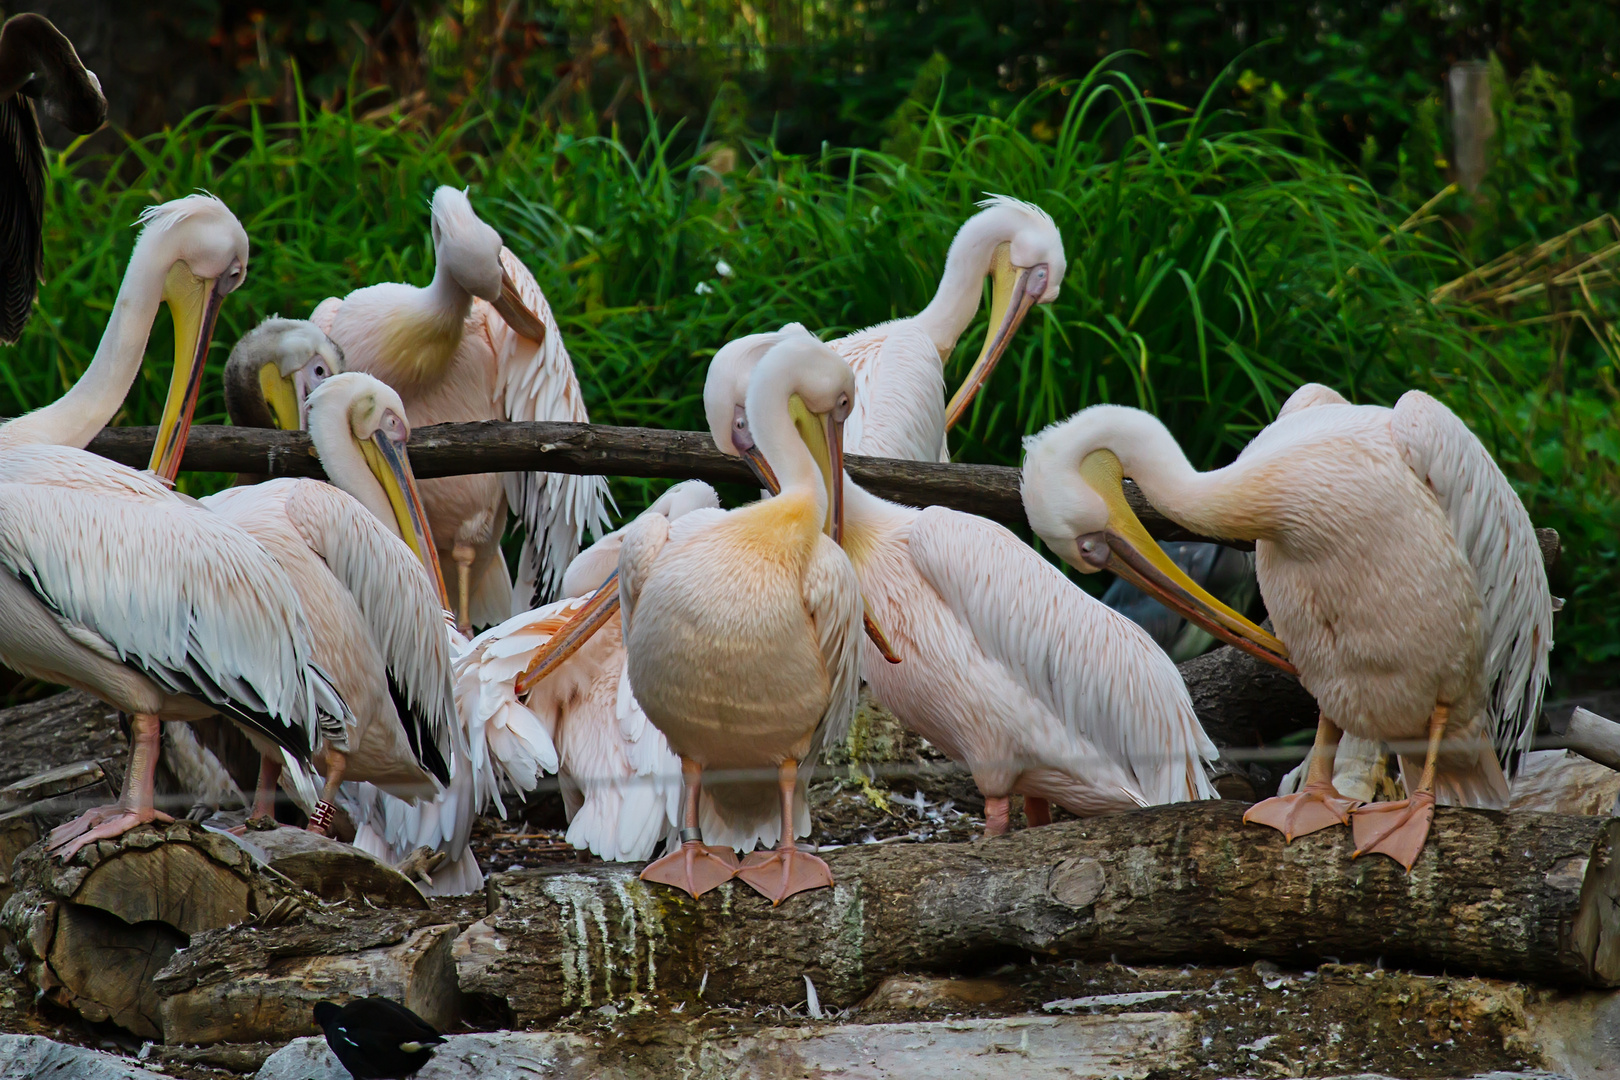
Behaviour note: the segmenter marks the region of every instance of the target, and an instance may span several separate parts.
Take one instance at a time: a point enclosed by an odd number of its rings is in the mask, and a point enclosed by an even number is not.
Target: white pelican
[[[249,487],[232,487],[200,502],[254,537],[275,557],[300,597],[310,626],[312,653],[351,709],[344,748],[324,745],[312,761],[326,782],[309,821],[311,830],[329,833],[340,782],[367,781],[400,799],[432,798],[449,781],[454,734],[449,648],[442,616],[444,598],[433,547],[405,449],[409,431],[397,393],[371,377],[353,373],[331,376],[308,395],[311,439],[332,483],[285,477]],[[265,757],[254,816],[272,815],[279,760]]]
[[[554,741],[556,766],[569,819],[568,842],[610,861],[637,861],[649,858],[660,840],[668,839],[673,850],[680,825],[680,763],[660,731],[650,723],[629,687],[620,619],[605,617],[601,630],[564,662],[551,665],[544,680],[526,674],[542,649],[573,616],[592,605],[594,591],[616,571],[623,529],[610,533],[576,557],[563,580],[564,599],[523,614],[482,633],[456,664],[458,704],[477,730],[542,733]],[[720,507],[714,489],[700,481],[687,481],[669,487],[645,512],[659,514],[673,523],[691,511]],[[765,823],[771,837],[776,836],[774,822]],[[756,836],[737,846],[752,847]]]
[[[1049,821],[1048,799],[1081,815],[1215,797],[1204,767],[1217,751],[1201,729],[1178,670],[1145,631],[1080,590],[1007,529],[980,517],[939,507],[916,510],[872,496],[846,477],[843,546],[859,576],[863,595],[904,663],[887,663],[872,640],[865,645],[863,674],[877,699],[908,727],[969,768],[986,800],[987,836],[1007,831],[1010,793],[1022,793],[1031,825]],[[760,340],[809,334],[794,324],[780,333],[732,342],[717,353],[706,384],[705,403],[717,447],[748,458],[768,482],[769,472],[738,410]]]
[[[140,366],[145,343],[159,304],[167,303],[175,316],[177,356],[154,457],[161,468],[177,465],[218,306],[245,276],[249,242],[225,204],[200,194],[149,209],[95,358],[80,380],[57,402],[0,426],[0,629],[0,661],[19,672],[84,690],[132,715],[132,755],[121,799],[53,830],[48,844],[65,859],[91,841],[118,836],[143,822],[168,819],[152,805],[161,716],[186,721],[219,712],[238,724],[262,747],[279,746],[306,760],[319,734],[342,741],[345,705],[310,659],[300,602],[269,555],[246,533],[168,488],[161,478],[137,472],[81,450],[117,411]]]
[[[344,370],[342,349],[309,321],[272,317],[264,320],[235,344],[223,371],[223,386],[227,412],[234,426],[300,431],[306,424],[308,395],[321,383]]]
[[[106,118],[106,102],[95,74],[84,67],[70,41],[43,15],[25,13],[12,16],[0,29],[0,138],[4,180],[0,185],[0,343],[16,342],[30,316],[42,270],[45,154],[32,99],[39,98],[48,114],[78,135],[95,131]]]
[[[863,454],[911,460],[949,460],[945,437],[986,381],[1032,305],[1056,300],[1067,267],[1061,235],[1049,215],[1037,206],[1003,196],[993,196],[977,204],[983,209],[962,225],[950,247],[941,279],[932,301],[915,316],[882,323],[828,343],[852,366],[856,379],[856,402],[846,430],[850,450]],[[947,407],[944,400],[943,368],[956,343],[976,313],[987,274],[994,284],[985,346]]]
[[[547,302],[528,270],[502,243],[498,233],[476,216],[464,193],[443,186],[433,195],[432,226],[436,266],[432,283],[424,289],[392,282],[370,286],[320,304],[310,319],[343,349],[347,369],[368,372],[394,387],[406,402],[410,424],[419,427],[442,422],[502,419],[589,421],[570,358]],[[444,565],[456,566],[455,609],[462,630],[495,623],[553,593],[586,528],[597,536],[607,527],[607,483],[603,477],[537,474],[451,476],[422,482],[421,489]],[[516,595],[498,547],[511,503],[527,529]]]
[[[625,531],[618,565],[630,683],[643,709],[681,758],[684,781],[682,848],[649,865],[641,876],[700,894],[735,874],[777,903],[795,892],[832,884],[826,863],[795,848],[794,837],[810,830],[803,784],[822,747],[842,739],[855,705],[859,679],[860,594],[854,571],[833,538],[841,531],[842,426],[853,398],[853,375],[835,352],[812,339],[785,342],[765,355],[748,390],[747,409],[756,439],[781,478],[781,494],[733,511],[698,510],[673,523],[659,514],[642,514]],[[737,869],[730,847],[703,845],[705,836],[756,836],[772,813],[772,802],[779,802],[778,844],[773,852],[755,852]],[[775,785],[751,779],[703,778],[704,770],[775,770]],[[699,788],[709,791],[715,816],[699,830]]]
[[[1258,803],[1245,815],[1293,837],[1353,819],[1358,854],[1381,852],[1410,868],[1426,838],[1437,796],[1466,805],[1501,806],[1509,796],[1501,761],[1528,748],[1547,676],[1552,604],[1533,529],[1520,501],[1476,437],[1447,408],[1421,392],[1408,392],[1393,409],[1351,405],[1329,388],[1302,386],[1231,466],[1205,473],[1195,472],[1164,425],[1144,412],[1116,406],[1094,406],[1030,440],[1022,477],[1031,526],[1060,556],[1083,571],[1112,568],[1219,635],[1297,673],[1322,707],[1317,739],[1303,791]],[[1141,529],[1121,495],[1121,476],[1132,478],[1157,508],[1191,530],[1220,539],[1255,539],[1260,589],[1279,633],[1275,638],[1225,609],[1180,575]],[[1388,742],[1427,741],[1426,755],[1401,755],[1406,800],[1357,806],[1332,787],[1334,754],[1341,732]]]

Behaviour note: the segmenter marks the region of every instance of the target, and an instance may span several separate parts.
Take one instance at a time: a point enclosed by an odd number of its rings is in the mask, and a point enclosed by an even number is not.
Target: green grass
[[[1389,403],[1411,386],[1441,393],[1500,455],[1539,523],[1557,526],[1570,542],[1556,585],[1572,596],[1559,625],[1562,664],[1591,664],[1620,650],[1620,616],[1606,599],[1620,591],[1620,466],[1613,401],[1583,386],[1569,358],[1555,380],[1547,348],[1531,329],[1480,335],[1427,303],[1430,288],[1466,270],[1466,259],[1439,228],[1396,231],[1409,214],[1295,132],[1246,128],[1237,117],[1146,102],[1125,83],[1096,78],[1047,91],[1064,100],[1065,122],[1045,141],[1026,135],[1021,117],[946,116],[924,108],[903,157],[829,147],[814,156],[784,156],[767,141],[731,141],[737,167],[721,175],[705,132],[661,131],[635,147],[469,106],[435,125],[357,120],[352,112],[306,111],[296,124],[199,114],[179,128],[133,142],[114,160],[54,159],[48,194],[47,275],[36,320],[0,368],[0,414],[35,406],[59,394],[87,365],[112,302],[142,206],[204,187],[232,205],[254,243],[249,278],[221,315],[219,350],[266,315],[304,316],[322,299],[377,280],[428,280],[427,199],[437,184],[470,185],[474,204],[532,269],[556,311],[596,421],[687,428],[700,426],[702,375],[711,352],[728,338],[798,320],[831,335],[917,311],[930,296],[952,234],[986,191],[1035,200],[1052,213],[1064,235],[1070,265],[1060,301],[1035,312],[953,441],[963,459],[1016,464],[1021,437],[1094,401],[1136,404],[1163,416],[1200,466],[1228,461],[1301,381],[1324,381],[1360,401]],[[166,388],[169,329],[161,319],[145,370],[117,423],[151,423]],[[220,422],[223,411],[217,376],[207,382],[197,422]],[[984,331],[981,313],[946,375],[959,377]],[[622,510],[641,505],[647,485],[617,482]],[[195,491],[218,478],[189,477]]]

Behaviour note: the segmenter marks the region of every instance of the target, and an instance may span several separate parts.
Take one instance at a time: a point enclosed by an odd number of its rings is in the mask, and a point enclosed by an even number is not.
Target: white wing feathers
[[[137,668],[170,693],[189,695],[256,729],[301,757],[313,752],[321,732],[344,736],[342,699],[310,664],[304,620],[297,598],[268,554],[241,530],[180,495],[143,491],[141,482],[70,486],[57,477],[52,484],[0,483],[0,563],[31,588],[70,632],[98,637],[119,660]],[[110,512],[106,498],[122,490],[115,512]],[[131,580],[147,582],[150,588],[128,589]]]
[[[1485,669],[1494,744],[1499,756],[1509,762],[1530,746],[1548,676],[1548,658],[1552,645],[1552,600],[1534,529],[1521,501],[1478,438],[1447,407],[1420,391],[1403,394],[1391,414],[1391,434],[1410,468],[1434,490],[1455,538],[1473,568],[1481,601],[1486,653]]]
[[[1155,804],[1215,797],[1203,763],[1217,758],[1217,750],[1202,729],[1177,668],[1144,631],[1067,581],[1063,575],[1003,527],[978,517],[934,506],[919,513],[909,537],[909,552],[918,570],[973,634],[977,642],[1075,733],[1101,753],[1127,767],[1147,801]],[[1092,660],[1103,655],[1123,662]]]
[[[497,402],[509,420],[590,421],[572,363],[551,307],[532,275],[517,257],[503,246],[501,258],[503,268],[514,283],[524,304],[542,319],[546,328],[545,341],[539,345],[515,332],[490,308],[474,308],[486,311],[488,329],[497,365]],[[533,572],[541,598],[554,596],[587,528],[594,539],[607,530],[610,499],[606,477],[541,473],[511,473],[504,476],[508,502],[527,527],[520,582]]]
[[[810,751],[800,767],[801,783],[807,783],[811,772],[820,760],[824,748],[844,743],[858,702],[860,679],[860,644],[864,636],[859,580],[850,562],[830,538],[818,536],[816,550],[805,570],[804,589],[806,608],[813,622],[830,683],[829,703],[816,730]]]

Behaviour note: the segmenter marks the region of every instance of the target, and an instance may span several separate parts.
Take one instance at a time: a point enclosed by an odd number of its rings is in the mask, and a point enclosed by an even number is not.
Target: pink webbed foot
[[[765,852],[756,851],[745,858],[735,876],[778,905],[792,894],[833,885],[833,880],[829,866],[817,856],[799,850],[794,846],[788,845]]]
[[[665,884],[682,890],[697,898],[735,876],[738,870],[738,863],[735,853],[728,848],[705,845],[697,840],[688,840],[675,851],[647,865],[639,876],[641,880]]]
[[[1307,783],[1298,793],[1269,798],[1253,805],[1243,814],[1243,820],[1269,826],[1283,833],[1287,841],[1337,825],[1350,824],[1350,814],[1361,801],[1342,796],[1328,781]]]
[[[130,810],[117,803],[92,809],[52,831],[47,842],[47,851],[57,856],[64,862],[68,861],[83,847],[99,840],[115,838],[143,824],[153,821],[170,824],[174,820],[172,816],[154,809]]]
[[[1361,806],[1353,812],[1353,834],[1356,845],[1353,858],[1368,854],[1386,854],[1409,871],[1421,852],[1431,827],[1435,806],[1435,796],[1430,792],[1420,790],[1407,799]]]

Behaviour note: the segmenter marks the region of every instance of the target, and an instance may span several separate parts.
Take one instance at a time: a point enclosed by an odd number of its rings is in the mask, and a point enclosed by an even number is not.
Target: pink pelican
[[[843,739],[858,692],[861,601],[855,573],[834,539],[842,528],[842,426],[853,398],[853,375],[835,352],[816,341],[782,342],[760,362],[746,399],[755,437],[781,477],[781,493],[737,510],[697,510],[672,523],[660,514],[642,514],[624,532],[618,573],[630,684],[644,711],[681,759],[684,782],[682,848],[649,865],[641,876],[700,894],[735,874],[777,903],[795,892],[832,884],[825,862],[796,848],[793,837],[810,831],[803,784],[822,747]],[[711,830],[699,827],[699,792],[706,788],[724,838],[757,836],[779,805],[778,845],[772,852],[753,852],[739,869],[729,846],[704,846]],[[774,770],[776,784],[721,778],[705,783],[704,770]]]
[[[862,454],[911,460],[949,460],[945,437],[989,377],[1032,305],[1056,300],[1067,267],[1062,238],[1050,216],[1037,206],[1003,196],[993,196],[977,204],[983,209],[962,225],[948,250],[944,271],[933,300],[915,316],[882,323],[828,343],[850,364],[856,376],[856,402],[845,433],[851,450]],[[985,344],[948,406],[944,402],[943,370],[958,339],[976,314],[985,276],[992,278],[992,299]]]
[[[342,747],[327,743],[311,762],[324,778],[324,786],[310,819],[311,830],[329,833],[340,782],[367,781],[400,799],[432,798],[449,781],[454,734],[448,643],[442,618],[444,595],[432,542],[406,451],[409,430],[398,394],[374,378],[353,372],[332,376],[313,390],[308,398],[311,439],[332,483],[284,477],[249,487],[232,487],[200,502],[259,541],[277,561],[299,596],[310,625],[313,656],[351,707]],[[278,755],[264,757],[253,815],[271,816],[280,763]],[[312,352],[319,357],[318,331],[306,324]]]
[[[1113,569],[1218,635],[1297,673],[1322,707],[1316,742],[1303,790],[1255,804],[1245,818],[1274,826],[1290,838],[1353,819],[1357,855],[1380,851],[1410,869],[1426,840],[1437,796],[1469,806],[1502,806],[1509,796],[1501,760],[1528,748],[1547,677],[1552,604],[1534,532],[1523,506],[1479,440],[1445,407],[1422,392],[1407,392],[1394,408],[1352,405],[1326,386],[1303,385],[1231,466],[1209,472],[1195,472],[1164,425],[1143,411],[1097,405],[1029,440],[1022,487],[1032,527],[1060,557],[1082,570]],[[1260,587],[1278,632],[1275,638],[1220,606],[1175,570],[1141,528],[1121,495],[1126,476],[1166,515],[1204,536],[1255,540]],[[1336,745],[1344,731],[1366,740],[1426,743],[1426,753],[1400,755],[1408,799],[1359,806],[1333,788]]]
[[[1049,799],[1081,816],[1215,796],[1204,767],[1217,754],[1198,722],[1178,669],[1142,629],[1080,590],[1007,529],[978,516],[938,507],[916,510],[872,496],[846,477],[843,546],[859,576],[863,595],[904,663],[886,663],[871,639],[865,645],[863,673],[875,696],[905,725],[969,768],[986,800],[987,835],[999,835],[1009,828],[1009,794],[1022,793],[1031,825],[1049,821]],[[750,460],[765,478],[770,476],[739,407],[756,357],[776,341],[810,334],[795,324],[776,334],[756,335],[730,343],[716,354],[706,383],[705,406],[717,447]]]
[[[434,195],[431,214],[436,273],[425,289],[397,283],[376,284],[321,303],[310,318],[342,348],[347,369],[368,372],[396,389],[406,403],[409,423],[418,427],[443,422],[503,419],[589,421],[572,364],[549,306],[529,271],[502,243],[498,233],[476,216],[465,194],[443,186]],[[587,528],[598,535],[606,526],[607,485],[604,477],[533,474],[457,476],[424,481],[420,487],[443,564],[456,566],[455,609],[461,630],[492,624],[533,605],[536,591],[550,596]],[[528,529],[515,596],[499,546],[510,502]]]
[[[221,712],[263,747],[278,746],[306,760],[320,735],[342,740],[346,705],[311,660],[300,602],[269,554],[246,533],[166,486],[180,459],[217,310],[245,276],[249,241],[233,214],[219,200],[197,194],[149,209],[96,355],[80,380],[59,400],[0,427],[0,632],[0,661],[18,672],[85,690],[132,716],[132,752],[122,797],[53,830],[48,845],[65,859],[87,844],[169,816],[154,809],[153,788],[162,717],[188,721]],[[118,410],[137,372],[158,305],[166,303],[175,317],[176,359],[154,453],[155,477],[118,465],[81,449]]]
[[[608,612],[599,631],[564,663],[552,664],[544,681],[526,676],[542,649],[580,611],[592,605],[594,591],[616,571],[624,529],[608,534],[574,558],[563,580],[563,599],[517,616],[479,635],[456,664],[457,701],[464,712],[471,711],[474,729],[542,730],[555,744],[555,764],[570,821],[566,839],[608,861],[637,861],[649,858],[660,840],[670,840],[673,849],[680,826],[680,763],[660,731],[650,723],[630,689],[620,620]],[[712,488],[698,480],[674,484],[647,509],[673,523],[696,509],[718,510],[719,502]],[[713,817],[712,794],[704,793],[700,817]],[[774,820],[764,824],[771,840],[777,835]],[[757,836],[734,845],[752,849]]]

